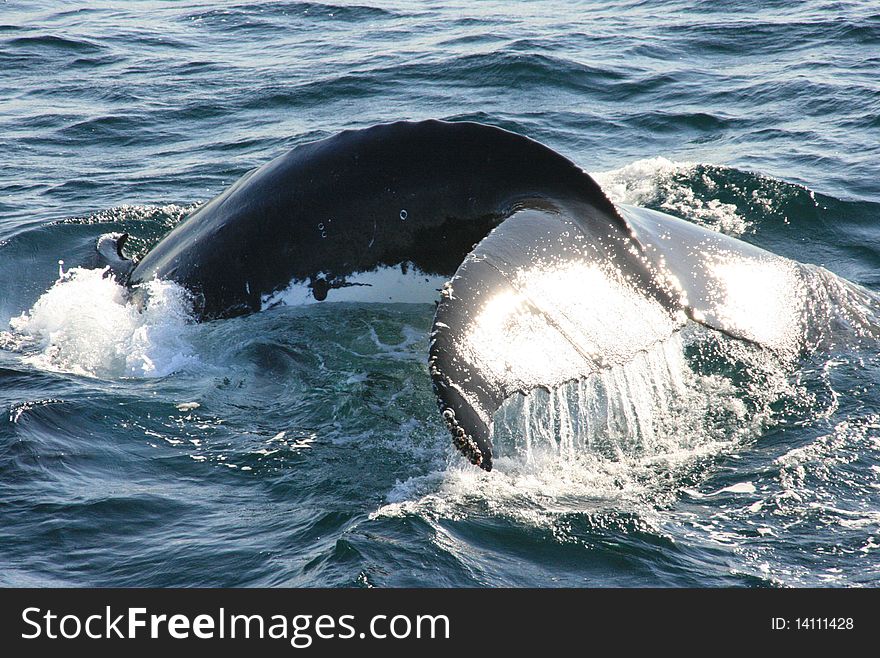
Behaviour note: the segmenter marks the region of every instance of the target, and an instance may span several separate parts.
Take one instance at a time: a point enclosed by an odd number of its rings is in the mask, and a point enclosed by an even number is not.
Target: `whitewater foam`
[[[656,511],[672,501],[683,488],[692,487],[711,459],[730,453],[769,425],[771,404],[784,395],[800,395],[787,381],[787,371],[772,356],[693,325],[627,363],[549,390],[538,389],[526,395],[517,394],[508,399],[496,413],[492,436],[496,452],[493,472],[486,473],[465,464],[451,452],[441,469],[398,483],[387,495],[387,504],[375,511],[374,516],[418,515],[430,518],[455,518],[473,513],[475,507],[491,515],[498,515],[538,527],[554,527],[561,514],[636,511],[643,522],[651,523]],[[687,352],[705,340],[729,343],[740,359],[761,373],[761,380],[775,382],[756,391],[746,382],[735,382],[725,376],[702,372]]]
[[[710,229],[738,237],[752,229],[752,224],[745,218],[736,204],[723,202],[718,199],[701,200],[693,191],[691,178],[696,175],[701,165],[691,162],[677,162],[658,156],[635,161],[620,168],[591,174],[612,202],[647,207],[656,207]],[[704,170],[699,180],[709,192],[715,191],[719,185]]]
[[[89,215],[69,217],[53,222],[57,224],[90,224],[113,223],[151,222],[160,224],[165,227],[170,229],[201,205],[201,202],[185,205],[171,204],[157,205],[134,205],[126,204],[99,211]]]
[[[73,268],[61,273],[54,285],[41,296],[30,310],[10,320],[11,332],[3,332],[1,343],[24,354],[27,362],[42,369],[94,377],[161,377],[198,363],[187,341],[187,327],[192,323],[191,304],[188,293],[177,284],[157,280],[145,283],[145,301],[142,309],[129,299],[128,292],[102,269]]]

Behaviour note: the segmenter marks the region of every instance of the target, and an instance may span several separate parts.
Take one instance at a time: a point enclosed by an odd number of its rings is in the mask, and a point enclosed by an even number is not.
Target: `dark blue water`
[[[880,309],[880,169],[880,13],[873,2],[480,2],[394,2],[380,8],[364,4],[189,2],[6,2],[0,8],[0,323],[0,585],[292,586],[871,586],[880,582],[880,369],[877,339],[841,340],[786,363],[716,337],[676,338],[659,357],[679,392],[654,402],[670,412],[661,417],[625,386],[616,389],[618,412],[598,448],[563,449],[550,435],[525,447],[499,433],[499,465],[490,475],[472,467],[454,452],[436,409],[425,362],[432,305],[328,305],[275,309],[244,318],[195,326],[172,288],[160,289],[143,315],[128,305],[112,282],[78,269],[53,288],[60,270],[89,264],[97,236],[116,229],[132,233],[132,249],[141,254],[187,213],[251,169],[293,146],[346,129],[399,119],[439,118],[488,122],[540,140],[585,167],[616,201],[656,208],[716,228],[791,258],[820,265],[866,289],[868,312]],[[553,400],[538,398],[510,412],[541,436],[541,416]],[[658,420],[650,450],[628,446],[628,424]]]

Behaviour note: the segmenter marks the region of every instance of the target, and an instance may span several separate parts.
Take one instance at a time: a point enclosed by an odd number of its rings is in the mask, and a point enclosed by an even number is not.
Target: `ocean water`
[[[122,289],[91,267],[96,238],[107,231],[128,231],[131,250],[141,255],[193,208],[285,149],[344,130],[400,119],[476,120],[516,131],[546,143],[593,174],[613,200],[668,212],[834,273],[856,284],[868,325],[880,308],[880,10],[875,2],[483,2],[318,3],[312,2],[147,1],[74,3],[12,0],[0,10],[0,585],[46,586],[876,586],[880,581],[880,370],[876,334],[837,327],[822,344],[788,359],[691,327],[627,366],[563,388],[513,399],[498,413],[496,469],[485,474],[455,453],[436,408],[426,364],[433,305],[322,304],[274,309],[243,318],[195,325],[178,288],[159,282],[143,312],[128,305]]]

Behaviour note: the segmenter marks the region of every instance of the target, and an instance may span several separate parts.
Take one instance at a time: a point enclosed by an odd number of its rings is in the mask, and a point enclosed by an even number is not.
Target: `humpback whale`
[[[316,302],[365,298],[382,285],[378,272],[413,271],[433,285],[428,298],[437,301],[428,357],[428,368],[441,412],[456,446],[472,463],[492,470],[492,414],[513,393],[551,387],[624,363],[690,322],[774,350],[798,349],[806,304],[790,292],[819,269],[788,260],[746,243],[659,212],[612,204],[596,182],[571,160],[522,135],[478,123],[431,121],[384,124],[301,145],[247,174],[220,195],[195,210],[136,263],[121,255],[125,236],[109,236],[98,247],[108,266],[138,296],[154,277],[177,282],[190,291],[201,321],[252,313],[273,304],[285,290],[298,289],[303,301]],[[395,301],[395,289],[387,289],[378,298]]]

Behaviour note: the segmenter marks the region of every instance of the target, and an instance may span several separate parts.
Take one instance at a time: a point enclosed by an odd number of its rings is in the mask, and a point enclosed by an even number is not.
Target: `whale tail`
[[[122,250],[129,237],[128,233],[108,233],[99,237],[96,246],[99,267],[109,267],[109,275],[113,276],[120,284],[126,284],[136,264],[134,261],[124,256]]]
[[[713,331],[792,359],[809,340],[805,331],[812,324],[804,295],[812,288],[810,269],[737,239],[643,207],[619,206],[610,213],[606,207],[563,200],[546,200],[520,208],[495,228],[466,257],[444,289],[434,319],[431,336],[429,367],[441,412],[456,445],[474,464],[491,471],[493,460],[493,417],[503,402],[515,394],[556,387],[628,363],[692,321]]]

